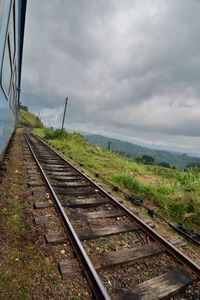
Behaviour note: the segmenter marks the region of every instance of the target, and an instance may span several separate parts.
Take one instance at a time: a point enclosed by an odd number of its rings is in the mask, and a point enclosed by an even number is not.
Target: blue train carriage
[[[26,0],[0,0],[0,164],[1,164],[6,148],[13,133],[16,127],[18,118],[18,113],[20,92],[21,74],[22,58],[23,44],[24,30],[26,6]]]

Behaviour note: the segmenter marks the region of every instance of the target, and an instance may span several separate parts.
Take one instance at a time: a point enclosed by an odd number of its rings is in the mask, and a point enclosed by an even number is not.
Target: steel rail
[[[182,230],[173,224],[168,221],[162,216],[158,213],[156,211],[152,210],[144,204],[143,205],[143,201],[141,201],[136,198],[134,198],[134,195],[131,196],[125,193],[121,190],[119,189],[122,194],[129,200],[134,204],[143,208],[147,210],[147,212],[148,212],[152,213],[149,215],[154,216],[155,216],[164,222],[175,231],[186,238],[191,241],[198,246],[200,246],[200,241],[199,241],[195,239],[186,232]]]
[[[186,270],[189,267],[193,274],[194,273],[196,278],[200,279],[200,266],[198,265],[194,262],[187,256],[180,251],[154,230],[145,223],[137,216],[122,204],[115,199],[96,183],[71,163],[57,151],[36,135],[32,133],[31,132],[32,135],[49,149],[56,154],[75,170],[91,183],[95,188],[101,191],[101,194],[109,198],[111,202],[112,202],[114,206],[120,209],[131,219],[138,224],[139,227],[148,235],[155,241],[159,244],[159,246],[163,249],[168,253],[177,259],[186,266]]]
[[[55,201],[57,207],[61,215],[68,232],[70,237],[70,240],[78,258],[83,267],[83,270],[89,283],[92,290],[96,299],[103,300],[103,299],[108,300],[110,300],[110,296],[109,296],[98,275],[91,261],[88,256],[79,239],[72,225],[63,208],[61,203],[58,198],[46,175],[29,142],[25,134],[25,138],[31,152],[39,168],[42,175],[45,180],[48,187]]]

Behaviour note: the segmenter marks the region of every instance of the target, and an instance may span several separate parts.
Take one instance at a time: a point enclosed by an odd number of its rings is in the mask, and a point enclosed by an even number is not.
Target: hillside
[[[166,151],[152,149],[135,144],[119,140],[106,137],[99,135],[85,135],[86,140],[94,144],[98,145],[104,149],[108,149],[108,143],[110,140],[111,144],[111,150],[119,153],[123,155],[127,155],[134,158],[139,157],[143,158],[142,157],[143,155],[147,155],[153,157],[156,163],[166,162],[166,163],[170,164],[171,167],[175,166],[175,167],[184,169],[186,165],[191,163],[196,162],[200,163],[200,158],[196,157],[191,157],[186,154],[182,154]]]
[[[174,222],[181,222],[189,228],[198,229],[200,217],[200,179],[199,172],[195,170],[186,172],[166,168],[154,165],[144,165],[131,159],[110,151],[106,151],[99,147],[87,142],[81,135],[76,133],[72,134],[65,132],[61,135],[60,130],[53,131],[49,129],[35,129],[34,132],[47,141],[56,148],[66,155],[66,157],[71,159],[73,163],[82,168],[84,172],[97,181],[108,185],[108,182],[113,185],[119,187],[131,195],[132,194],[143,199],[145,203],[153,207],[168,219]],[[95,173],[99,174],[98,178],[95,177]]]
[[[19,119],[18,121],[18,125],[20,125],[26,127],[32,127],[32,128],[36,127],[40,128],[44,126],[43,125],[39,119],[33,114],[27,111],[20,109]]]

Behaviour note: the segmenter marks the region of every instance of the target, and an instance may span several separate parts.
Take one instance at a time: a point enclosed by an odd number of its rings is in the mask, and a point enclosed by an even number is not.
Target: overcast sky
[[[200,0],[194,0],[55,0],[34,0],[28,1],[25,36],[22,79],[22,87],[21,100],[35,113],[40,112],[43,122],[49,126],[61,126],[65,96],[69,97],[65,128],[97,133],[118,138],[165,149],[173,149],[200,153],[200,40],[199,36],[200,24]]]

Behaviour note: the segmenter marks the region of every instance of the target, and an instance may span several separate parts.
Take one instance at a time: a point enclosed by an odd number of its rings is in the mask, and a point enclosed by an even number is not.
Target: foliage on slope
[[[114,185],[118,186],[127,192],[143,199],[148,204],[155,207],[169,220],[176,222],[183,222],[184,226],[194,229],[199,228],[200,212],[200,177],[197,169],[193,169],[187,172],[165,168],[160,166],[152,165],[144,165],[132,159],[121,156],[113,152],[104,150],[98,146],[93,145],[84,140],[81,135],[76,133],[72,134],[65,132],[61,135],[60,130],[52,131],[49,129],[36,129],[35,133],[49,142],[58,149],[63,152],[75,162],[82,163],[85,168],[91,170],[90,175],[96,172],[108,180]]]
[[[24,126],[27,127],[32,127],[32,128],[36,127],[40,128],[44,126],[42,124],[40,120],[40,119],[33,114],[27,111],[20,109],[19,119],[18,121],[18,125]]]
[[[157,164],[168,164],[168,166],[184,169],[188,164],[196,163],[196,165],[200,164],[200,157],[196,157],[187,155],[188,154],[162,150],[158,150],[146,147],[132,143],[99,135],[86,135],[85,137],[87,141],[98,145],[104,149],[108,149],[108,142],[110,142],[112,151],[114,151],[126,156],[133,157],[131,158],[136,158],[136,157],[141,159],[145,156],[151,157],[155,160],[151,162]]]

